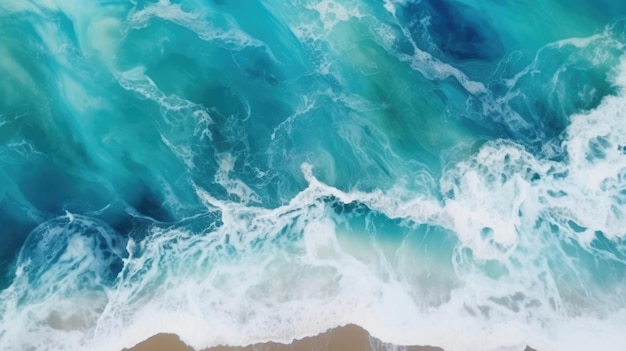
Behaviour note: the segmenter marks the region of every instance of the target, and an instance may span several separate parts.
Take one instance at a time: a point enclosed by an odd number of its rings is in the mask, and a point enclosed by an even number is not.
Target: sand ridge
[[[212,347],[202,351],[380,351],[389,349],[385,344],[374,338],[370,337],[369,333],[361,327],[354,325],[348,325],[332,329],[319,335],[296,340],[290,344],[284,344],[272,342],[261,343],[242,347],[222,346]],[[144,341],[129,349],[123,351],[194,351],[192,348],[182,342],[177,335],[171,334],[158,334]],[[410,351],[444,351],[440,348],[431,346],[404,346],[392,348],[395,350]]]

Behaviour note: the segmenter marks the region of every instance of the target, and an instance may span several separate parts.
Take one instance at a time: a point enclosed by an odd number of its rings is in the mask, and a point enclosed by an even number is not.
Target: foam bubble
[[[346,7],[344,4],[331,0],[320,0],[307,7],[317,12],[325,30],[330,30],[336,26],[340,22],[344,22],[349,20],[352,18],[360,18],[364,15],[361,14],[357,3],[353,2],[348,2]]]

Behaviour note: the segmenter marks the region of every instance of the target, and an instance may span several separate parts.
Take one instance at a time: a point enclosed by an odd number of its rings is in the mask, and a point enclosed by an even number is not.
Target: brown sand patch
[[[270,342],[256,344],[243,347],[216,346],[203,351],[380,351],[386,349],[383,343],[370,337],[367,331],[362,328],[355,325],[348,325],[348,326],[336,328],[316,336],[296,340],[290,344],[285,344]],[[177,335],[169,334],[159,334],[152,337],[130,349],[125,349],[125,351],[193,351],[193,349],[181,342]],[[428,346],[408,346],[395,349],[406,351],[444,351],[440,348]]]

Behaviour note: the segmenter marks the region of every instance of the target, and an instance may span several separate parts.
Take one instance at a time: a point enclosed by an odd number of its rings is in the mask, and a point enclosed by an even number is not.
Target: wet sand
[[[444,351],[441,348],[429,346],[410,346],[393,348],[389,347],[385,347],[385,344],[369,336],[368,332],[362,328],[354,325],[350,325],[342,327],[336,328],[316,336],[296,340],[290,344],[283,344],[271,342],[256,344],[243,347],[216,346],[203,351],[373,351],[394,350],[398,351],[402,350],[411,351]],[[192,348],[184,344],[176,335],[170,334],[158,334],[141,343],[130,349],[125,349],[125,351],[194,351]]]

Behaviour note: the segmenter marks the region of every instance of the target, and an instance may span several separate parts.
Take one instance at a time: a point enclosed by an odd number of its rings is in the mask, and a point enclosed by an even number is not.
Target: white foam
[[[441,61],[434,57],[429,53],[418,48],[412,39],[410,39],[410,34],[407,30],[403,28],[405,38],[411,42],[414,48],[413,55],[401,54],[396,54],[396,57],[402,61],[410,64],[411,68],[419,72],[429,79],[437,79],[441,80],[449,77],[453,77],[470,93],[474,95],[488,92],[483,83],[470,80],[461,70]]]
[[[304,96],[302,99],[302,104],[298,107],[294,113],[279,124],[275,127],[271,135],[271,139],[274,140],[278,131],[283,131],[289,135],[291,133],[291,129],[292,125],[296,119],[300,117],[305,115],[312,110],[317,106],[317,99],[319,94],[314,94],[314,97]]]
[[[224,225],[211,234],[190,233],[173,229],[154,229],[147,240],[128,244],[129,257],[116,288],[106,294],[106,302],[79,304],[74,307],[54,298],[48,298],[35,307],[43,314],[35,314],[14,308],[7,309],[12,320],[28,325],[64,305],[64,311],[75,311],[76,306],[105,306],[91,332],[67,334],[43,326],[32,332],[53,339],[48,345],[36,344],[39,350],[53,349],[59,346],[67,350],[91,349],[100,350],[128,347],[158,332],[174,332],[196,349],[223,343],[239,345],[270,340],[286,342],[339,325],[356,322],[384,340],[401,344],[427,344],[440,345],[451,351],[470,349],[496,350],[506,346],[519,350],[526,342],[547,349],[559,349],[572,343],[569,335],[573,330],[583,346],[599,329],[588,327],[599,320],[569,319],[550,310],[532,309],[533,314],[516,313],[488,299],[520,290],[529,296],[525,299],[541,298],[543,291],[534,292],[526,286],[527,279],[494,281],[475,275],[463,277],[466,285],[452,291],[451,300],[438,308],[420,309],[409,293],[411,286],[375,273],[381,269],[372,267],[377,260],[363,262],[346,253],[336,239],[336,229],[325,213],[321,198],[334,196],[346,203],[358,201],[393,217],[411,218],[420,221],[445,223],[447,207],[426,199],[404,202],[392,194],[343,192],[319,182],[313,175],[311,166],[305,165],[302,170],[310,185],[287,205],[274,209],[251,207],[241,203],[220,201],[198,188],[198,194],[211,208],[218,207],[222,213]],[[624,313],[604,318],[602,333],[605,337],[599,344],[609,347],[623,341],[621,329]],[[269,245],[290,225],[296,233],[302,229],[304,242],[282,241],[287,247]],[[488,319],[478,312],[468,313],[479,302],[492,310]],[[526,155],[507,144],[483,148],[485,154],[497,149],[517,150],[519,158]],[[488,203],[503,201],[496,182],[492,199],[484,198]],[[454,208],[455,213],[475,206],[475,202],[465,202],[459,197],[460,207]],[[263,239],[266,246],[259,251],[252,249],[255,239]],[[6,336],[3,340],[20,343],[24,334]],[[82,250],[68,250],[72,260],[80,260]],[[237,251],[237,256],[229,256],[228,245]],[[489,165],[490,155],[478,156]],[[474,193],[478,188],[463,188],[465,192]],[[536,273],[529,267],[524,267],[531,274]],[[501,215],[515,215],[505,211]]]
[[[315,10],[318,14],[323,26],[324,30],[328,31],[333,29],[339,22],[345,22],[353,18],[359,18],[363,17],[359,8],[359,3],[354,1],[345,2],[346,4],[331,0],[316,0],[313,5],[306,6],[310,9]]]
[[[487,91],[483,83],[470,80],[461,70],[439,60],[429,53],[418,48],[407,28],[403,27],[394,15],[392,21],[393,27],[377,19],[378,18],[371,13],[379,9],[369,7],[361,3],[349,2],[345,5],[337,3],[331,0],[320,0],[307,7],[316,11],[319,15],[317,21],[313,21],[308,18],[300,18],[291,25],[291,29],[302,42],[327,42],[336,50],[353,47],[359,40],[357,26],[338,28],[337,23],[353,20],[363,21],[365,19],[372,22],[365,24],[378,40],[379,44],[398,59],[422,74],[428,79],[435,79],[440,80],[453,77],[469,92],[474,95],[483,93]],[[413,48],[412,56],[396,52],[394,45],[398,38],[408,42]],[[391,3],[387,2],[383,5],[389,11]],[[341,58],[350,62],[351,58],[347,55]]]
[[[390,0],[384,0],[384,8],[391,14],[395,17],[396,15],[396,9],[394,3]]]
[[[233,170],[235,166],[236,159],[231,153],[226,153],[219,156],[219,161],[218,159],[219,167],[215,175],[215,182],[223,187],[231,196],[235,196],[237,200],[245,204],[254,203],[261,203],[262,201],[260,197],[248,186],[241,180],[232,178],[230,174]]]
[[[121,254],[120,243],[111,230],[101,223],[82,216],[73,215],[60,217],[41,224],[31,233],[19,255],[17,274],[12,285],[0,293],[0,310],[4,313],[0,322],[0,347],[4,350],[16,350],[32,347],[38,350],[51,350],[60,349],[79,350],[91,331],[106,302],[106,291],[102,289],[101,275],[105,274],[112,261]]]
[[[211,209],[217,207],[223,212],[224,226],[213,236],[198,239],[193,245],[203,249],[197,261],[212,260],[207,255],[227,237],[238,253],[251,252],[235,264],[222,263],[190,287],[162,291],[169,299],[153,295],[150,301],[169,301],[179,295],[175,315],[188,322],[164,323],[143,332],[138,332],[146,322],[141,318],[132,322],[134,336],[123,342],[127,346],[158,331],[176,331],[195,348],[219,343],[242,344],[271,340],[287,342],[294,338],[314,334],[333,326],[356,322],[384,340],[404,344],[431,344],[443,346],[447,350],[521,348],[527,343],[545,349],[563,349],[593,342],[611,348],[625,341],[620,327],[625,322],[624,309],[603,312],[602,322],[591,315],[572,318],[558,288],[550,278],[543,282],[536,277],[538,273],[550,271],[544,266],[516,268],[509,265],[510,273],[494,281],[469,267],[456,266],[465,284],[452,291],[450,300],[439,307],[425,310],[417,306],[408,291],[412,287],[373,273],[380,270],[353,258],[337,243],[334,225],[326,217],[320,199],[332,196],[345,203],[357,201],[392,218],[408,218],[420,223],[436,224],[456,231],[463,246],[471,249],[477,261],[498,260],[506,263],[516,245],[540,248],[539,236],[528,236],[532,219],[548,214],[572,219],[592,230],[601,230],[611,237],[623,236],[614,223],[622,222],[606,204],[612,202],[611,193],[600,186],[611,180],[624,187],[619,174],[625,166],[624,153],[610,151],[602,160],[587,159],[589,141],[601,135],[615,145],[624,141],[624,96],[608,97],[595,111],[573,117],[564,143],[571,156],[564,164],[538,159],[515,144],[497,142],[485,145],[475,157],[454,167],[442,181],[443,191],[451,190],[455,194],[442,204],[433,199],[417,198],[407,201],[393,192],[344,192],[317,181],[309,164],[302,167],[309,186],[286,205],[272,210],[217,200],[201,189],[197,191]],[[303,233],[303,243],[275,251],[269,246],[267,255],[249,249],[257,237],[269,242],[290,225]],[[204,311],[186,318],[185,301],[199,301],[198,296],[214,298],[198,307]],[[143,243],[147,249],[157,250],[160,236],[180,239],[190,234],[165,232],[154,233],[155,241]],[[562,189],[569,195],[555,198],[547,194]],[[209,329],[182,328],[178,325],[191,325],[191,321]],[[569,170],[568,177],[555,176],[559,169]],[[604,180],[589,180],[589,174],[601,174]],[[159,315],[164,307],[154,305],[152,313]],[[488,238],[481,237],[484,227],[492,231]],[[605,337],[600,342],[593,336],[600,331]],[[589,208],[579,208],[585,201],[594,204]],[[130,266],[144,266],[139,262],[129,262]],[[562,207],[567,211],[549,212]]]
[[[147,26],[149,21],[154,18],[166,20],[188,29],[196,33],[202,40],[211,41],[218,41],[236,48],[242,48],[248,46],[263,46],[263,43],[249,35],[240,29],[236,21],[230,16],[212,12],[208,7],[196,2],[193,3],[193,11],[187,11],[182,8],[181,4],[176,4],[166,0],[160,0],[132,13],[128,16],[128,20],[133,27],[139,28]],[[217,27],[212,23],[226,22],[225,27]]]
[[[191,148],[187,145],[181,144],[183,145],[176,145],[169,140],[165,135],[161,134],[161,139],[164,144],[182,161],[189,170],[193,171],[196,167],[194,160],[194,154]]]

